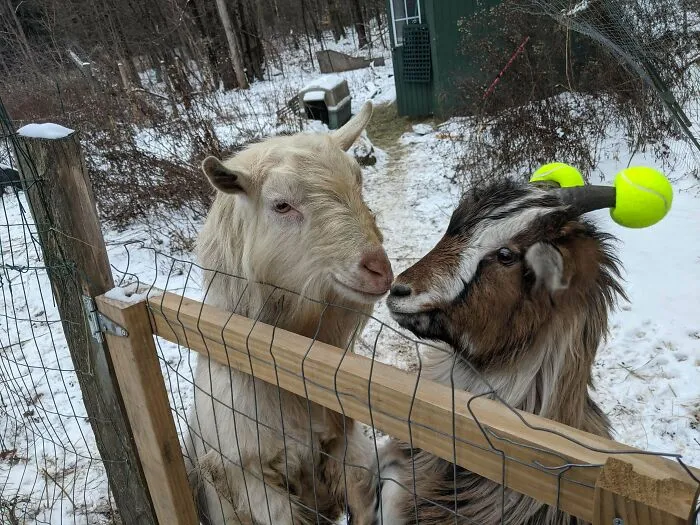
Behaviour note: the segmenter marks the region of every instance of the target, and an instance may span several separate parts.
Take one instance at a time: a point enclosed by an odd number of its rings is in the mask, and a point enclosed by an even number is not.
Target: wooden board
[[[613,454],[594,450],[629,452],[635,449],[529,414],[516,412],[499,403],[485,398],[474,398],[467,392],[454,392],[455,407],[452,409],[452,391],[447,387],[425,380],[419,381],[416,389],[416,376],[358,355],[344,355],[343,350],[279,329],[273,331],[272,327],[193,300],[168,293],[148,300],[154,333],[165,339],[188,347],[217,361],[274,384],[278,373],[280,387],[302,396],[307,392],[310,400],[336,411],[344,410],[345,414],[403,440],[409,441],[409,425],[414,445],[450,461],[456,460],[459,465],[550,505],[558,503],[561,509],[588,521],[593,521],[595,485],[602,467]],[[659,495],[655,504],[677,517],[687,516],[697,493],[697,486],[677,463],[660,457],[631,454],[619,457],[640,476],[659,481],[670,479],[677,483],[677,490]],[[564,465],[598,465],[594,467],[572,467],[561,475],[559,499],[557,497],[557,469],[546,471],[538,466],[554,467]],[[506,456],[492,449],[483,429],[488,429],[488,437]],[[453,446],[451,431],[453,423],[459,438]],[[521,417],[531,425],[522,424]],[[505,480],[502,472],[505,460]]]
[[[609,457],[596,483],[594,525],[606,525],[618,523],[622,525],[628,524],[643,525],[681,525],[691,523],[692,508],[686,510],[687,514],[683,514],[680,507],[677,512],[670,512],[663,502],[668,494],[683,493],[686,488],[675,478],[653,479],[637,474],[631,465],[617,458]]]
[[[162,525],[195,525],[199,523],[186,474],[182,455],[155,346],[149,317],[145,302],[129,303],[101,296],[96,299],[99,311],[126,330],[129,336],[106,335],[107,343],[138,451],[139,456],[158,521]]]

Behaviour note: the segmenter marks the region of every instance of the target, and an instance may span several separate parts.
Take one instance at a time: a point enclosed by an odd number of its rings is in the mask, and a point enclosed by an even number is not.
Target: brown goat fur
[[[272,138],[253,145],[224,163],[210,156],[202,166],[218,194],[197,243],[199,261],[206,270],[204,277],[205,302],[336,346],[350,349],[374,304],[388,289],[393,277],[373,215],[363,201],[360,166],[345,152],[364,129],[372,112],[369,104],[354,119],[333,134],[302,134]],[[184,443],[192,485],[199,502],[201,520],[211,525],[239,523],[282,525],[317,523],[336,519],[347,509],[359,525],[371,521],[373,511],[367,504],[376,494],[368,471],[343,465],[364,465],[369,459],[368,442],[353,421],[267,383],[199,356],[195,373],[195,401],[188,417],[189,434]]]
[[[420,337],[446,343],[446,352],[430,349],[423,357],[423,376],[477,394],[493,392],[508,405],[602,436],[610,437],[608,420],[588,394],[596,350],[606,334],[609,310],[624,293],[620,286],[618,262],[610,247],[611,238],[574,214],[556,195],[530,185],[501,183],[467,194],[453,215],[445,235],[423,259],[397,277],[387,303],[396,320]],[[500,485],[394,439],[380,451],[383,524],[391,525],[408,523],[435,524],[448,523],[490,525],[559,525],[579,523],[575,518],[507,489],[504,494]]]

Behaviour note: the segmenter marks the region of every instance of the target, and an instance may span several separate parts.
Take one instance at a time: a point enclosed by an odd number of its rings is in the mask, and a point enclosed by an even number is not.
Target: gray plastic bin
[[[307,117],[314,120],[319,120],[327,124],[330,129],[338,129],[351,118],[351,98],[347,81],[338,75],[324,75],[307,84],[299,93],[299,102]]]

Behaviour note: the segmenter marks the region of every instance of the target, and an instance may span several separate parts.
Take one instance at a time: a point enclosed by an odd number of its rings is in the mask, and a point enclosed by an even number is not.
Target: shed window
[[[393,24],[394,38],[395,45],[399,46],[403,45],[403,28],[410,23],[422,23],[421,17],[419,0],[391,0],[391,12]]]

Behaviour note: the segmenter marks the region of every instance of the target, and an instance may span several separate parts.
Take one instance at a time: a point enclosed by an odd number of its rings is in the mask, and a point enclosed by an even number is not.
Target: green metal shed
[[[458,78],[470,74],[478,74],[478,70],[460,50],[463,36],[458,26],[460,20],[472,16],[482,10],[499,4],[502,0],[387,0],[393,63],[397,96],[398,111],[400,115],[409,116],[445,115],[454,104],[452,87]]]

